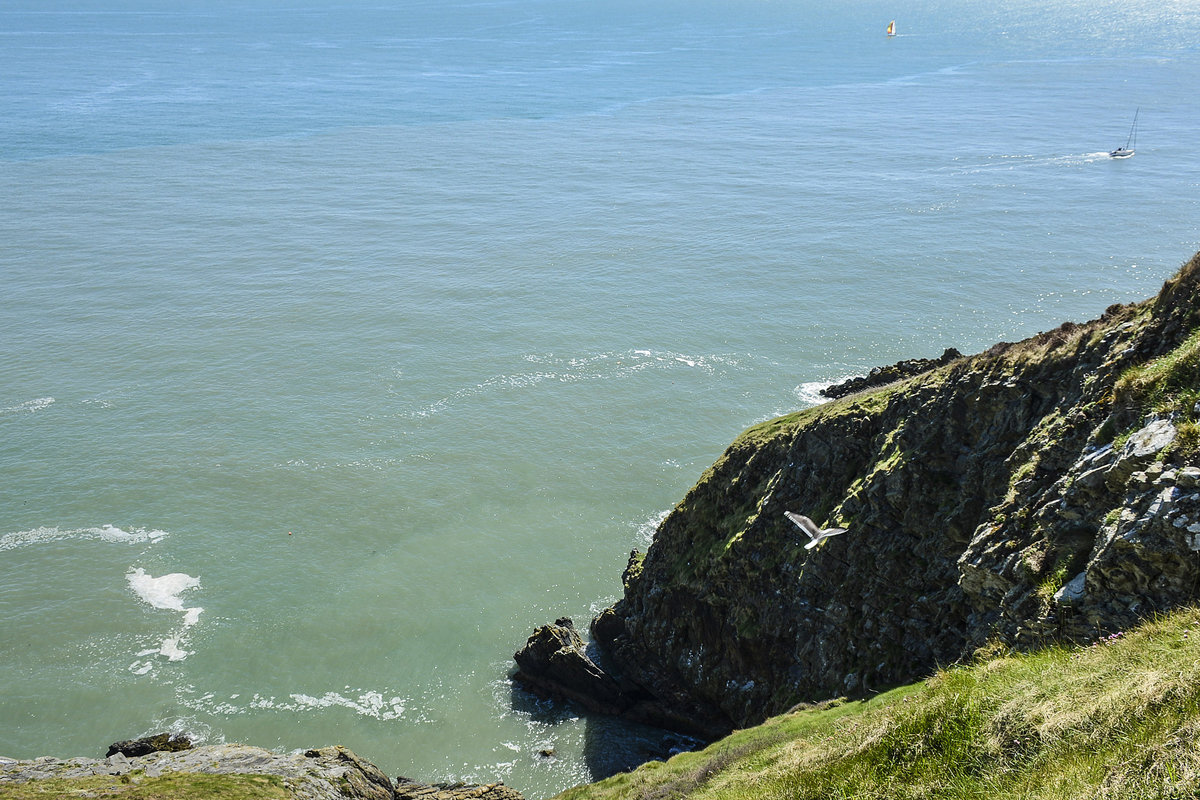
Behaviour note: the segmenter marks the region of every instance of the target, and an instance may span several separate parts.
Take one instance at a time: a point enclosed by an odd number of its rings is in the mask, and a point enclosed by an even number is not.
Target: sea
[[[585,632],[589,617],[618,597],[629,552],[650,545],[656,525],[745,427],[820,402],[819,388],[901,359],[976,352],[1151,296],[1200,246],[1200,3],[1184,0],[217,0],[7,0],[0,8],[0,757],[103,756],[109,742],[164,731],[285,751],[341,743],[395,776],[431,781],[503,782],[539,799],[661,753],[672,737],[534,698],[511,684],[512,656],[536,627],[567,615]],[[1110,159],[1137,117],[1135,157]]]

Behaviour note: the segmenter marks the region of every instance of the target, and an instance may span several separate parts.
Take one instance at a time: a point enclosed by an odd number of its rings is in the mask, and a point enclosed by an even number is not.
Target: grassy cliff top
[[[96,800],[288,800],[295,795],[286,788],[282,778],[271,775],[215,775],[192,773],[173,773],[155,777],[138,774],[115,776],[106,775],[72,779],[48,779],[6,785],[0,782],[0,798],[7,800],[48,800],[60,798],[92,798]]]
[[[891,690],[864,701],[832,703],[793,710],[757,727],[741,730],[699,752],[688,753],[561,794],[557,800],[732,800],[860,798],[1027,798],[1031,800],[1196,797],[1200,791],[1200,749],[1193,743],[1200,728],[1200,610],[1188,609],[1082,647],[1053,648],[1029,654],[999,656],[971,665],[940,670],[927,681]]]

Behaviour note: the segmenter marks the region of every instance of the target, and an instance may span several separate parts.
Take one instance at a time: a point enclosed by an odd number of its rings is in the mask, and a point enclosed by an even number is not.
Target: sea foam
[[[156,578],[148,574],[141,568],[135,568],[126,575],[131,588],[140,599],[155,608],[182,611],[186,612],[185,619],[191,617],[191,612],[201,610],[185,608],[181,594],[186,590],[200,587],[199,579],[184,573],[171,573]],[[194,624],[194,618],[190,624]]]
[[[721,355],[692,355],[670,351],[654,351],[646,349],[633,349],[624,351],[613,351],[577,356],[560,356],[552,354],[526,353],[523,360],[546,368],[492,375],[477,383],[465,386],[425,407],[401,414],[410,418],[426,418],[451,409],[463,401],[481,396],[497,390],[530,389],[545,383],[571,383],[620,380],[651,370],[692,369],[711,376],[744,369],[741,357]]]
[[[140,600],[155,608],[183,612],[182,626],[175,634],[164,639],[157,651],[146,651],[138,655],[158,654],[173,662],[184,659],[190,653],[181,648],[181,643],[188,628],[197,624],[203,607],[185,607],[182,593],[200,586],[200,579],[183,573],[171,573],[155,578],[140,568],[135,568],[125,575],[130,586]],[[131,671],[143,675],[147,670],[144,664],[135,664]]]
[[[409,699],[375,690],[352,690],[348,687],[343,691],[328,691],[319,697],[303,693],[291,693],[287,700],[255,694],[248,704],[248,708],[256,710],[287,711],[293,712],[314,711],[333,708],[346,708],[360,715],[381,720],[397,720],[405,717]],[[234,707],[226,703],[229,709]]]
[[[72,539],[97,540],[119,544],[153,543],[169,535],[163,530],[136,528],[128,531],[107,523],[99,527],[75,528],[66,529],[55,526],[45,526],[29,530],[10,533],[0,536],[0,551],[10,550],[20,547]]]
[[[821,405],[831,399],[821,394],[822,390],[827,389],[840,383],[856,375],[847,375],[834,381],[823,381],[805,382],[795,387],[793,391],[796,399],[808,406]]]

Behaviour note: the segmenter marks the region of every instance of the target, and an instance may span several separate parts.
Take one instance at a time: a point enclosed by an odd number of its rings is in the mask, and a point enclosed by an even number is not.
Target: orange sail
[[[890,36],[895,36],[895,20],[892,20],[887,27],[887,34],[890,38]]]

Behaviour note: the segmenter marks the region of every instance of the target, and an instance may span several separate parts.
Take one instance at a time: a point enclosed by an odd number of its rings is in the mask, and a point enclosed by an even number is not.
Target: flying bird
[[[822,529],[806,516],[790,511],[785,511],[785,516],[807,534],[810,539],[805,545],[805,549],[812,549],[825,539],[846,532],[846,528],[828,528]]]

